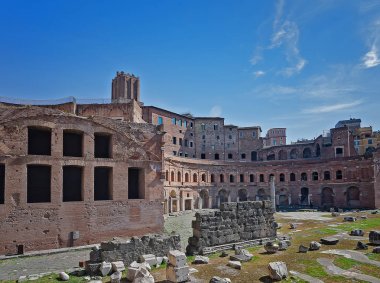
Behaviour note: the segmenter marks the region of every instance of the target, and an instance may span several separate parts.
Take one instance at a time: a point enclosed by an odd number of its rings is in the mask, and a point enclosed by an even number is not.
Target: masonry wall
[[[19,245],[23,245],[26,251],[74,246],[98,242],[117,236],[129,236],[161,231],[163,226],[162,207],[163,194],[161,177],[162,165],[162,136],[154,125],[118,122],[111,119],[97,117],[86,119],[54,110],[35,107],[13,108],[0,108],[0,164],[5,164],[5,197],[4,204],[0,204],[0,254],[15,253]],[[51,169],[51,200],[46,202],[32,203],[27,201],[27,165],[48,165]],[[63,202],[63,167],[68,165],[81,167],[83,171],[82,200]],[[51,129],[51,155],[28,155],[28,127]],[[108,200],[94,200],[94,170],[97,166],[111,168],[112,175],[110,181]],[[79,132],[83,134],[83,157],[62,156],[63,130]],[[144,172],[142,180],[143,192],[139,199],[128,199],[128,168],[138,168]],[[94,158],[94,137],[95,133],[111,135],[112,155],[108,158]]]
[[[276,237],[276,229],[271,202],[267,201],[256,201],[254,202],[225,203],[221,205],[220,210],[196,212],[196,220],[192,221],[193,232],[193,236],[189,238],[189,243],[187,250],[187,254],[197,254],[202,253],[203,248],[262,238]]]

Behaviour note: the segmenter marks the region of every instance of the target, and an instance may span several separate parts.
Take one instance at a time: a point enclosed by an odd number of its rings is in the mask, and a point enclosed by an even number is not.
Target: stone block
[[[269,276],[274,280],[280,280],[284,279],[288,277],[288,272],[286,264],[283,262],[271,262],[268,264]]]
[[[324,237],[326,238],[321,238],[320,242],[323,244],[328,245],[336,245],[339,241],[339,239],[332,237]]]
[[[344,216],[344,221],[351,222],[355,222],[357,220],[356,217],[350,216],[346,216],[345,218]]]
[[[121,272],[117,271],[118,272],[113,272],[115,273],[111,274],[110,278],[110,282],[113,283],[119,283],[121,282],[122,274]]]
[[[101,274],[103,275],[101,276],[106,276],[111,272],[112,268],[112,264],[108,262],[103,261],[101,264],[99,269]]]
[[[146,262],[151,266],[155,266],[157,263],[156,256],[152,254],[145,254],[140,256],[140,261],[142,262]]]
[[[231,283],[231,280],[228,278],[223,278],[216,276],[215,276],[208,282],[211,283]]]
[[[59,275],[60,280],[63,281],[68,281],[70,278],[68,274],[64,272],[60,272]]]
[[[179,267],[185,266],[187,265],[186,261],[186,257],[185,253],[182,252],[178,250],[173,250],[168,252],[168,259],[170,264],[174,266]]]
[[[300,245],[299,248],[299,252],[302,253],[308,253],[306,252],[310,249],[309,248],[303,245]]]
[[[310,242],[309,249],[310,251],[319,250],[321,246],[321,244],[315,241],[311,241],[313,242]]]
[[[134,278],[132,282],[133,283],[154,283],[154,278],[146,268],[142,267],[140,267],[136,273]]]
[[[367,245],[360,241],[358,241],[356,248],[358,250],[366,250],[368,249],[368,245]]]
[[[93,263],[89,261],[86,261],[85,266],[86,271],[90,276],[94,276],[98,274],[100,266],[100,263]]]
[[[273,242],[268,242],[264,245],[264,249],[265,249],[267,253],[276,253],[279,249],[279,245]]]
[[[241,261],[234,261],[230,260],[227,265],[227,266],[231,267],[235,269],[241,270],[242,266],[240,262]]]
[[[356,230],[352,230],[350,233],[351,236],[364,236],[364,231],[360,229],[354,229]]]
[[[121,272],[125,270],[125,266],[123,262],[124,261],[116,261],[111,263],[112,265],[112,271],[117,272],[117,271]]]
[[[287,242],[283,240],[281,241],[279,241],[278,246],[279,247],[278,250],[283,251],[283,250],[287,250],[288,246]]]
[[[380,245],[380,231],[376,231],[372,230],[374,231],[370,231],[369,236],[369,241],[371,244]]]
[[[197,255],[194,260],[193,263],[196,264],[208,264],[209,262],[209,258],[205,256],[201,256]]]
[[[167,265],[166,272],[166,277],[168,281],[176,283],[179,282],[185,282],[189,280],[189,266],[186,265],[186,266],[179,267],[173,266],[171,263]]]
[[[378,253],[376,254],[380,253],[380,247],[377,247],[373,249],[373,253]]]

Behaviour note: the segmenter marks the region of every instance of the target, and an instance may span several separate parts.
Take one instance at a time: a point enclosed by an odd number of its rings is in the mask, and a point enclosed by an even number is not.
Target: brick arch
[[[328,209],[332,207],[334,207],[335,199],[335,194],[333,189],[329,187],[323,187],[321,191],[321,205],[324,209]]]
[[[291,148],[290,155],[290,159],[295,159],[299,158],[299,153],[297,148],[293,148],[292,150]]]
[[[247,201],[248,199],[248,193],[247,189],[239,189],[238,192],[239,201]]]
[[[282,149],[278,151],[278,160],[287,160],[288,158],[288,154],[286,150]]]
[[[346,193],[345,192],[346,196],[347,206],[350,207],[359,207],[360,205],[360,198],[361,192],[359,188],[355,186],[350,186],[352,187],[347,188]]]

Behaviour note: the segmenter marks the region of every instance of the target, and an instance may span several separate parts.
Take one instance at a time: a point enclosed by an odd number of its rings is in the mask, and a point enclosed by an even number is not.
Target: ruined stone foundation
[[[189,244],[187,247],[187,254],[202,254],[203,248],[258,239],[276,237],[276,232],[275,223],[273,214],[274,212],[270,201],[246,201],[248,202],[228,203],[221,204],[220,210],[209,210],[198,212],[195,214],[196,220],[192,221],[193,232],[193,236],[189,238]]]

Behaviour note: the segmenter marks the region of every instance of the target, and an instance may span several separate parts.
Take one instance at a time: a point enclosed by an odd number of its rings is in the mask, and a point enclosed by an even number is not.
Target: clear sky
[[[288,141],[300,138],[312,138],[334,126],[339,119],[361,118],[363,127],[370,125],[380,130],[380,0],[294,0],[284,1],[188,0],[133,1],[121,0],[38,0],[32,1],[0,0],[0,96],[30,99],[52,99],[70,96],[78,98],[109,98],[112,79],[117,71],[131,72],[141,78],[141,98],[145,105],[153,105],[180,113],[189,112],[197,116],[223,116],[227,122],[242,126],[261,125],[264,132],[271,127],[288,127]]]

